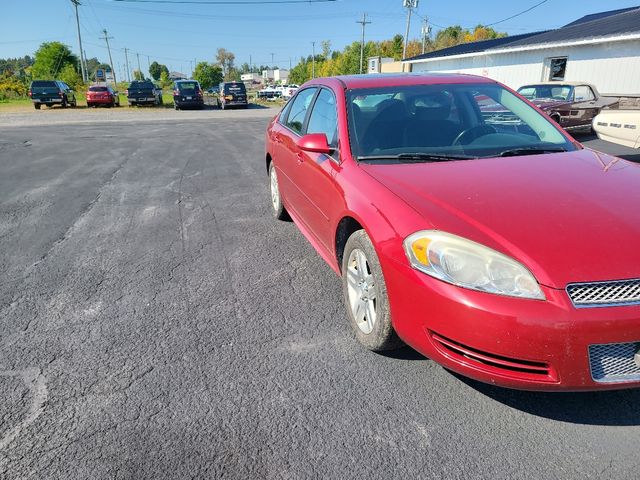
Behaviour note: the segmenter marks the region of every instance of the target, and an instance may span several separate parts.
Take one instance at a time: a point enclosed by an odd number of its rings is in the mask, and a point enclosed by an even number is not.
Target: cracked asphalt
[[[263,155],[264,130],[273,109],[242,112],[206,112],[210,116],[180,112],[170,118],[153,119],[148,115],[100,124],[99,116],[81,123],[1,126],[0,141],[0,479],[182,479],[186,478],[279,479],[320,478],[574,479],[637,478],[640,438],[640,391],[575,394],[544,394],[505,390],[462,379],[407,348],[387,356],[367,352],[356,343],[345,318],[339,280],[292,224],[272,220]]]

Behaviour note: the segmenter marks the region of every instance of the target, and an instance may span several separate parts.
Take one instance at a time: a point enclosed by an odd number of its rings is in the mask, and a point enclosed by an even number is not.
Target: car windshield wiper
[[[567,150],[562,147],[526,147],[524,148],[519,148],[511,149],[500,152],[497,156],[503,157],[516,156],[533,155],[538,154],[551,153],[566,152]]]
[[[479,158],[474,156],[460,155],[436,154],[424,153],[419,152],[415,153],[405,153],[394,155],[381,155],[361,156],[357,157],[357,161],[376,161],[397,160],[401,162],[410,163],[433,162],[440,162],[460,160],[469,160]]]

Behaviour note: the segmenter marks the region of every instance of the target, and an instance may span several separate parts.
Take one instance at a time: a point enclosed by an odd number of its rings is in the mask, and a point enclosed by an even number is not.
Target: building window
[[[561,81],[565,79],[566,68],[567,64],[567,57],[560,57],[556,58],[549,58],[549,81]]]

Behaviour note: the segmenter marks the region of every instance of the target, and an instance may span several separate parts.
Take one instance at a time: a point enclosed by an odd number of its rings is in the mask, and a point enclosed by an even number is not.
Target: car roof
[[[329,85],[339,81],[346,89],[374,88],[379,87],[442,84],[495,83],[495,81],[485,77],[463,74],[435,73],[404,73],[400,74],[374,74],[352,75],[329,77],[312,80],[307,84],[320,84]]]
[[[570,81],[549,81],[545,82],[540,82],[524,85],[520,88],[526,87],[541,86],[583,86],[585,85],[590,86],[590,84],[586,82]]]

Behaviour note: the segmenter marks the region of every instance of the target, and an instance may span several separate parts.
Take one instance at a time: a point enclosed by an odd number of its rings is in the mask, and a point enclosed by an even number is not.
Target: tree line
[[[314,57],[310,56],[301,58],[299,62],[291,71],[289,75],[289,82],[300,84],[312,78],[314,68],[316,77],[337,75],[356,74],[360,72],[360,57],[361,43],[357,41],[347,46],[341,51],[331,51],[331,42],[324,40],[321,44],[321,52]],[[406,58],[410,58],[419,55],[424,52],[426,53],[450,47],[464,43],[506,37],[506,33],[498,32],[491,28],[479,25],[472,30],[465,29],[457,25],[440,30],[434,39],[429,39],[424,43],[416,39],[408,41],[407,46]],[[402,60],[404,45],[404,37],[398,33],[391,40],[365,42],[364,49],[364,63],[368,57],[378,56],[392,58],[396,61]],[[363,69],[366,73],[366,63]]]
[[[32,57],[28,55],[21,58],[0,59],[0,99],[26,96],[30,81],[40,79],[60,79],[77,90],[85,87],[81,77],[79,59],[68,46],[60,42],[53,41],[42,43]],[[312,77],[314,67],[316,77],[360,73],[360,42],[354,42],[340,51],[332,51],[330,41],[322,41],[321,52],[314,57],[310,56],[301,59],[291,71],[289,77],[289,82],[301,84]],[[242,74],[259,72],[278,68],[265,65],[251,65],[246,62],[237,67],[235,63],[235,54],[224,48],[218,48],[212,62],[198,62],[191,76],[198,81],[204,89],[208,89],[223,81],[239,81]],[[457,25],[443,29],[438,32],[434,39],[430,39],[424,44],[418,40],[409,40],[407,48],[407,57],[419,55],[423,51],[428,52],[457,45],[463,43],[505,37],[507,33],[500,33],[489,27],[479,25],[472,30],[465,29]],[[364,46],[364,58],[375,56],[389,57],[398,60],[402,59],[404,38],[399,34],[388,40],[366,42]],[[154,61],[149,68],[149,75],[164,87],[171,86],[170,73],[167,66]],[[108,68],[108,64],[101,62],[96,58],[87,59],[87,67],[90,79],[94,79],[96,70]],[[142,72],[133,70],[133,79],[141,80],[145,78]]]

